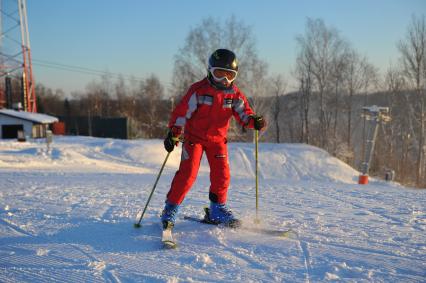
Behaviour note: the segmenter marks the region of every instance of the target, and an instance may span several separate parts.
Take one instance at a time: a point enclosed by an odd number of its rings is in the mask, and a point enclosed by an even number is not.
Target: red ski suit
[[[233,115],[241,125],[253,129],[253,120],[249,117],[254,114],[244,94],[234,85],[228,90],[222,90],[215,88],[206,78],[193,84],[174,110],[169,123],[169,128],[176,127],[184,128],[184,135],[185,141],[183,145],[180,166],[173,179],[170,190],[167,195],[167,201],[176,205],[181,203],[195,181],[199,168],[203,152],[205,151],[210,168],[210,192],[209,197],[211,201],[225,204],[230,180],[227,145],[227,134],[230,119]]]

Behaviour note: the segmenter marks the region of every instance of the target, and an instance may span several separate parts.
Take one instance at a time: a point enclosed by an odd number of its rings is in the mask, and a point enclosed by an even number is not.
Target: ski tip
[[[141,224],[140,223],[136,223],[132,226],[134,226],[134,228],[140,228],[141,226]]]
[[[292,238],[290,239],[295,239],[299,238],[299,236],[297,232],[298,231],[295,231],[291,229],[290,229],[286,231],[285,230],[282,236],[283,237]]]
[[[175,242],[167,240],[166,240],[162,242],[163,246],[163,248],[168,249],[175,249],[177,248],[177,244]]]
[[[242,221],[237,219],[236,219],[224,225],[230,228],[237,229],[242,227]]]
[[[275,236],[283,238],[294,239],[296,239],[298,236],[296,232],[292,230],[287,230],[283,231],[270,231],[270,233],[268,233],[272,236]]]

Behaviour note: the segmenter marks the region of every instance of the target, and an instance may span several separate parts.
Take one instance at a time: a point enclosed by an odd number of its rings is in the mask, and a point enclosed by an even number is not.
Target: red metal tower
[[[37,106],[35,90],[35,84],[33,75],[30,44],[28,26],[26,0],[0,0],[0,69],[0,107],[4,107],[7,101],[12,101],[11,95],[14,95],[14,101],[18,101],[22,103],[24,110],[30,112],[37,112]],[[20,90],[20,95],[16,95],[16,85]],[[14,92],[11,91],[8,86],[13,86]],[[15,96],[20,96],[19,100]],[[15,82],[21,82],[20,84]],[[6,106],[11,107],[11,105]]]

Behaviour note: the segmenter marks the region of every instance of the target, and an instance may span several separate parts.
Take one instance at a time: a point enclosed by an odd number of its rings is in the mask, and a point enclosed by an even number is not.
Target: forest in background
[[[362,107],[376,105],[389,108],[392,121],[380,125],[370,174],[382,177],[387,170],[395,170],[396,181],[412,186],[426,187],[425,144],[426,47],[426,31],[425,16],[413,16],[411,22],[407,24],[407,31],[395,45],[400,55],[384,74],[380,74],[377,68],[333,27],[329,26],[321,19],[307,19],[304,33],[296,36],[298,55],[291,74],[286,77],[279,75],[269,76],[267,65],[259,56],[256,50],[256,41],[249,26],[232,16],[223,24],[211,18],[204,19],[198,26],[190,30],[183,46],[177,51],[174,62],[173,81],[167,89],[155,73],[142,80],[127,79],[105,75],[89,84],[84,92],[74,93],[67,99],[62,90],[53,90],[39,83],[36,88],[39,112],[58,116],[127,117],[130,122],[130,138],[164,138],[169,117],[171,111],[190,85],[206,76],[206,62],[211,52],[218,48],[229,48],[237,54],[240,70],[237,80],[238,87],[245,93],[256,112],[265,116],[268,122],[267,130],[261,135],[261,141],[278,143],[299,142],[321,147],[358,170],[362,158],[368,125],[362,117]],[[253,138],[251,132],[245,132],[232,121],[230,132],[230,141],[249,141]],[[297,91],[289,91],[288,82],[290,78],[297,83]]]

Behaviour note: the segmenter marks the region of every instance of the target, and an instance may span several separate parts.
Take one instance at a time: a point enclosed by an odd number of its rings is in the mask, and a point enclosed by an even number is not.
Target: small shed
[[[46,138],[46,132],[49,128],[49,125],[53,123],[58,122],[58,118],[44,114],[21,111],[18,111],[10,109],[0,109],[0,137],[3,139],[14,139],[18,138],[18,132],[22,132],[25,137],[32,138]]]

